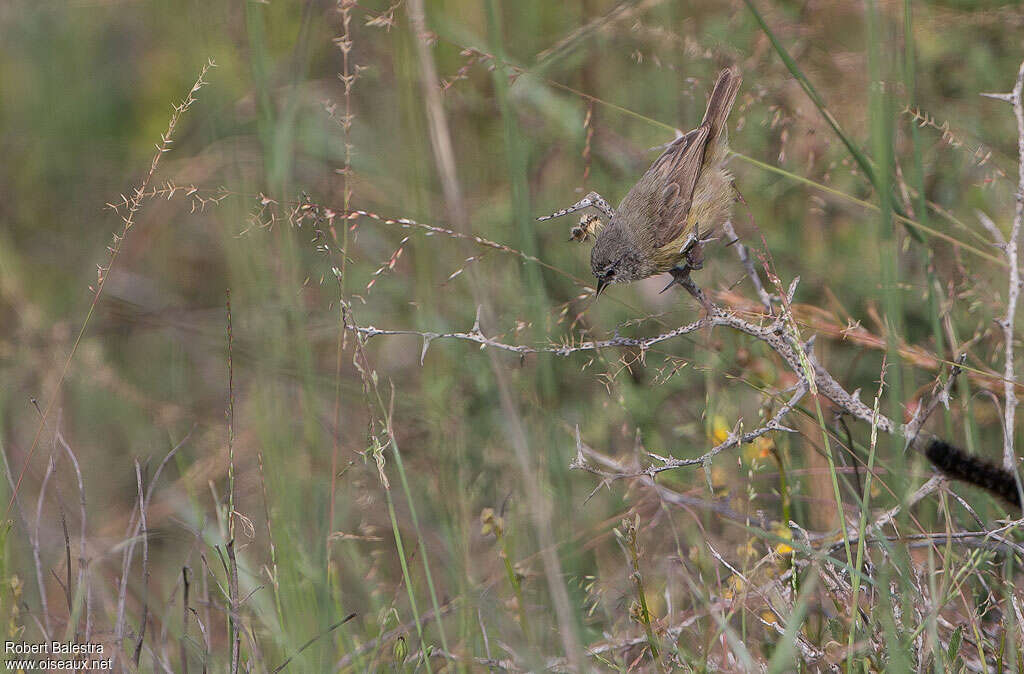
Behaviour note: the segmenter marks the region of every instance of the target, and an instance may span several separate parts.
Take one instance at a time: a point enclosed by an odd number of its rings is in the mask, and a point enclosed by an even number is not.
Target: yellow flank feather
[[[727,139],[724,132],[714,146],[707,149],[711,157],[706,157],[694,191],[692,204],[687,217],[687,222],[680,235],[654,252],[653,258],[659,272],[666,272],[680,264],[684,258],[683,250],[689,241],[695,225],[699,225],[702,236],[712,233],[717,234],[724,223],[731,215],[733,200],[732,175],[725,166],[728,156]]]

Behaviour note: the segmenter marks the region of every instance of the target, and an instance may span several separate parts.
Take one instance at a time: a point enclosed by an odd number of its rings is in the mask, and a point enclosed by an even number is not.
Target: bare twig
[[[950,394],[955,381],[962,372],[967,357],[967,353],[962,353],[956,360],[955,364],[951,368],[944,384],[937,380],[933,389],[934,393],[926,404],[919,405],[910,421],[905,426],[905,435],[907,447],[917,438],[923,426],[939,404],[949,409]]]
[[[928,480],[911,495],[904,504],[899,504],[885,512],[865,528],[865,536],[880,529],[893,521],[904,508],[908,509],[939,488],[948,479],[940,475],[935,475]],[[842,539],[833,543],[829,548],[830,552],[841,549],[846,543]],[[848,541],[852,544],[856,542],[858,535],[855,531],[850,533]]]
[[[635,467],[628,467],[621,462],[597,451],[582,442],[577,429],[577,456],[569,467],[583,470],[602,477],[602,486],[621,476],[637,475],[641,482],[655,490],[660,500],[680,507],[701,509],[711,511],[722,517],[738,522],[748,523],[751,519],[750,515],[737,512],[729,506],[727,498],[710,500],[683,494],[658,484],[655,480]]]
[[[367,338],[386,335],[418,335],[423,339],[425,348],[435,339],[447,338],[474,342],[486,346],[519,354],[544,353],[561,356],[613,347],[631,347],[645,350],[656,344],[696,332],[704,328],[727,327],[764,342],[782,358],[807,390],[816,389],[849,415],[870,424],[876,415],[872,409],[842,387],[830,373],[819,363],[811,350],[805,345],[796,345],[787,330],[788,310],[784,310],[768,324],[756,324],[713,302],[691,280],[685,286],[708,313],[704,318],[653,337],[633,338],[619,336],[606,340],[592,340],[541,347],[508,344],[485,336],[477,323],[467,332],[445,333],[431,333],[409,330],[384,330],[369,326],[349,326]],[[903,433],[903,428],[884,415],[877,415],[877,425],[880,431],[887,433]],[[792,301],[799,279],[794,279],[787,292],[788,302]],[[814,373],[813,383],[806,373],[802,361],[805,357]],[[776,420],[780,427],[767,430],[787,430]]]
[[[723,229],[727,236],[731,245],[735,248],[738,257],[752,283],[759,298],[768,313],[772,313],[772,304],[773,296],[765,290],[763,284],[750,256],[747,248],[740,240],[731,221],[727,220],[723,225]]]
[[[233,336],[230,288],[226,292],[228,391],[227,410],[228,436],[228,510],[227,517],[228,531],[227,554],[230,565],[229,575],[230,629],[231,656],[230,660],[231,674],[238,674],[240,663],[241,629],[239,618],[240,597],[239,593],[238,570],[235,549],[235,491],[234,436]]]
[[[379,330],[375,328],[356,328],[365,338],[389,334],[418,334],[424,341],[425,349],[434,338],[451,338],[474,342],[485,346],[517,353],[547,353],[560,356],[622,346],[645,349],[655,344],[708,327],[727,327],[764,342],[784,360],[797,377],[799,382],[792,397],[766,424],[757,430],[741,435],[737,426],[724,442],[695,459],[677,459],[648,454],[661,463],[646,468],[627,469],[617,464],[597,467],[594,460],[601,456],[590,449],[584,461],[581,443],[577,440],[577,456],[571,465],[599,475],[603,483],[623,477],[636,477],[666,493],[670,491],[654,483],[653,476],[664,470],[691,465],[705,465],[717,454],[774,430],[789,430],[781,423],[812,386],[845,413],[872,425],[878,431],[906,436],[909,448],[919,450],[932,437],[920,429],[927,414],[917,417],[906,425],[898,424],[860,401],[857,396],[846,391],[816,358],[809,344],[798,344],[787,329],[789,310],[796,288],[795,280],[790,286],[779,315],[767,324],[755,324],[710,301],[703,292],[691,282],[687,288],[708,312],[704,318],[658,336],[643,339],[618,337],[607,340],[537,348],[508,344],[486,337],[477,323],[469,332],[445,334]],[[871,535],[892,522],[903,509],[909,508],[941,487],[947,479],[935,475],[914,492],[907,501],[883,513],[865,528],[865,535]],[[938,404],[946,402],[951,387],[960,368],[955,366],[945,384],[929,403],[928,413]],[[827,547],[830,551],[846,544],[842,541]],[[805,358],[810,367],[805,368],[801,360]]]
[[[182,566],[182,629],[179,646],[180,660],[180,671],[184,674],[188,674],[188,651],[187,646],[188,634],[189,595],[190,587],[189,574],[190,570],[188,566]]]
[[[45,576],[42,570],[40,531],[42,508],[48,483],[55,469],[55,462],[51,453],[41,484],[36,507],[36,518],[34,532],[30,539],[40,598],[40,609],[43,615],[43,624],[45,628],[44,638],[49,639],[52,629],[49,612],[47,594],[45,584]]]
[[[1018,180],[1014,218],[1009,238],[1004,239],[995,225],[982,217],[982,222],[991,231],[1005,253],[1009,268],[1009,277],[1006,313],[999,323],[1004,335],[1004,387],[1003,466],[1016,474],[1016,459],[1014,447],[1015,414],[1018,403],[1015,386],[1014,341],[1014,326],[1021,281],[1018,254],[1020,233],[1024,220],[1024,104],[1021,99],[1024,88],[1024,62],[1022,62],[1012,91],[1004,94],[982,94],[988,97],[1005,101],[1012,105],[1017,124],[1018,138]]]
[[[138,495],[139,520],[141,528],[142,546],[142,574],[143,578],[142,595],[142,614],[139,632],[134,653],[134,659],[135,667],[138,668],[141,653],[145,637],[148,620],[148,596],[149,576],[148,553],[148,527],[146,515],[146,500],[144,496],[143,483],[140,463],[136,458],[135,467]]]
[[[86,621],[85,640],[88,641],[91,630],[91,590],[89,582],[86,578],[86,570],[88,566],[86,551],[87,531],[87,517],[86,496],[82,474],[77,458],[74,452],[60,430],[58,422],[58,428],[55,435],[56,441],[65,451],[68,455],[75,471],[79,493],[80,531],[78,569],[76,585],[79,592],[84,592],[84,598]],[[75,631],[78,635],[78,623],[76,618]]]
[[[125,534],[126,543],[122,561],[122,574],[119,583],[115,627],[114,625],[115,642],[120,646],[124,635],[125,607],[127,596],[127,590],[128,578],[136,545],[142,525],[137,516],[139,504],[135,504]],[[196,426],[193,426],[183,439],[168,452],[162,460],[148,486],[142,503],[148,508],[150,502],[162,471],[169,461],[190,438]],[[115,657],[121,652],[119,650],[115,652]]]
[[[741,433],[741,421],[737,423],[726,439],[700,456],[686,459],[662,456],[648,451],[647,456],[660,463],[630,472],[608,472],[590,465],[582,459],[581,445],[577,436],[577,456],[569,467],[588,471],[610,480],[644,476],[653,477],[661,472],[687,466],[698,465],[706,465],[718,454],[729,449],[752,442],[756,439],[772,431],[797,432],[793,429],[785,426],[780,421],[791,412],[807,392],[806,386],[799,384],[794,394],[772,417],[766,424],[752,431]]]

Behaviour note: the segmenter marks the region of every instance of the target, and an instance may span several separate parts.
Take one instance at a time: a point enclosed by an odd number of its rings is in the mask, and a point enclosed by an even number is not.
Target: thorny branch
[[[991,220],[983,217],[982,222],[994,237],[1006,256],[1009,268],[1008,292],[1006,314],[999,322],[1004,334],[1004,391],[1005,399],[1003,433],[1004,440],[1003,459],[1005,469],[1016,472],[1016,458],[1014,448],[1015,411],[1018,403],[1015,388],[1014,345],[1014,324],[1021,283],[1018,255],[1020,234],[1024,218],[1024,103],[1021,98],[1024,87],[1024,62],[1022,62],[1012,91],[1004,94],[982,94],[988,97],[1005,101],[1012,105],[1017,123],[1018,139],[1018,182],[1015,203],[1015,213],[1009,239],[1005,241],[999,230]]]
[[[538,347],[512,344],[488,337],[482,332],[478,321],[466,332],[435,333],[410,330],[390,330],[367,326],[355,326],[351,328],[367,338],[391,335],[418,335],[425,342],[421,357],[435,339],[453,339],[474,342],[483,346],[525,355],[545,353],[560,356],[615,347],[631,347],[645,351],[657,344],[707,328],[727,327],[764,342],[782,358],[799,379],[802,386],[808,390],[816,389],[845,412],[860,420],[871,423],[874,414],[872,409],[842,387],[838,382],[817,360],[813,353],[812,342],[798,345],[788,330],[790,313],[784,309],[777,317],[763,316],[764,321],[757,323],[744,319],[735,312],[715,303],[691,282],[688,289],[706,311],[706,316],[680,327],[652,337],[638,338],[618,336],[605,340],[590,340]],[[886,433],[902,432],[903,428],[887,417],[879,414],[878,429]],[[802,356],[808,360],[814,371],[813,383],[806,375],[801,360]],[[799,277],[791,283],[787,295],[791,303],[799,281]]]
[[[967,357],[967,353],[962,353],[951,368],[945,383],[940,385],[940,381],[936,381],[932,397],[927,404],[919,405],[910,421],[906,424],[904,435],[907,441],[907,448],[917,438],[926,421],[941,403],[948,410],[952,388],[958,376],[962,373],[962,369]]]

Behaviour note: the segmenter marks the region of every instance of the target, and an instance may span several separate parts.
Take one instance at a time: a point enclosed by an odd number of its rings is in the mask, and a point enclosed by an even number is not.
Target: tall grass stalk
[[[239,610],[240,604],[237,561],[235,551],[235,487],[234,406],[235,398],[234,387],[233,336],[230,289],[226,289],[227,347],[228,393],[227,415],[228,437],[228,482],[227,545],[229,564],[229,597],[230,603],[229,626],[229,641],[231,645],[231,674],[237,673],[241,664],[241,626],[239,622]]]
[[[874,400],[873,408],[875,416],[872,423],[863,493],[861,498],[860,511],[857,533],[856,557],[852,579],[851,618],[848,641],[847,672],[853,672],[855,653],[854,647],[860,615],[859,595],[863,571],[863,564],[866,548],[867,523],[870,511],[871,493],[878,439],[878,430],[877,423],[879,408],[885,380],[884,374],[885,366],[883,361],[883,367],[879,377],[879,388]]]
[[[107,249],[109,254],[106,265],[98,266],[96,283],[91,287],[92,300],[67,356],[64,361],[55,385],[43,410],[28,450],[24,465],[15,482],[3,519],[8,519],[16,497],[39,443],[48,418],[57,400],[72,363],[100,300],[106,283],[118,259],[125,239],[135,224],[138,214],[142,209],[144,198],[164,154],[170,151],[177,126],[182,116],[196,101],[195,94],[207,84],[205,77],[210,69],[217,66],[211,58],[202,68],[199,75],[185,98],[174,107],[156,152],[153,156],[148,171],[139,185],[132,190],[130,197],[125,197],[122,205],[126,210],[119,233],[114,235],[112,243]]]
[[[616,537],[624,548],[631,570],[630,576],[636,590],[637,597],[636,601],[639,607],[638,618],[644,628],[652,658],[658,671],[663,674],[666,670],[663,663],[657,637],[652,626],[652,621],[650,611],[648,607],[642,576],[639,565],[640,552],[637,540],[639,525],[639,514],[632,519],[628,518],[623,520],[620,528],[614,531]]]
[[[400,450],[395,436],[393,423],[394,393],[392,388],[390,405],[386,403],[380,391],[378,374],[371,366],[363,346],[362,338],[357,336],[354,342],[356,351],[353,360],[362,376],[366,395],[372,398],[368,402],[379,410],[380,419],[399,475],[404,495],[409,509],[426,579],[437,621],[439,633],[444,649],[448,651],[446,636],[439,604],[430,567],[429,558],[419,522],[415,504],[405,472]],[[402,568],[404,580],[416,624],[425,666],[430,671],[431,667],[426,653],[428,649],[423,637],[420,615],[416,604],[414,587],[408,567],[394,506],[390,483],[386,475],[381,446],[375,437],[372,453],[377,462],[379,478],[387,496],[389,515]],[[349,319],[351,308],[347,302],[343,302],[346,318],[346,329],[354,325]]]
[[[384,474],[383,461],[378,459],[378,464],[381,475],[382,485],[385,491],[390,521],[401,568],[402,575],[414,620],[420,647],[421,661],[428,673],[432,671],[429,654],[429,648],[425,640],[422,622],[417,605],[414,586],[408,564],[405,550],[394,505],[394,501],[390,486]],[[396,444],[393,439],[389,441],[396,455],[397,453]],[[381,448],[375,448],[374,452],[380,452]]]

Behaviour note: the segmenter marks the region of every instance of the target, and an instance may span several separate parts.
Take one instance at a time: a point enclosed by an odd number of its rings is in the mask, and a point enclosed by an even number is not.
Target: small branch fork
[[[631,472],[608,472],[589,463],[584,457],[582,445],[577,431],[577,455],[570,465],[570,468],[584,470],[600,477],[607,481],[646,476],[652,478],[660,472],[693,465],[703,465],[707,467],[715,456],[724,451],[748,443],[770,432],[779,431],[795,433],[797,431],[782,424],[781,420],[791,412],[807,392],[808,388],[802,383],[796,386],[793,395],[784,405],[780,407],[768,422],[755,430],[746,433],[742,433],[742,420],[738,421],[726,439],[698,457],[685,459],[661,456],[652,452],[647,452],[648,456],[661,463],[649,465],[645,468]]]
[[[723,225],[723,229],[729,240],[727,245],[735,247],[737,255],[747,274],[752,282],[762,304],[769,313],[772,313],[772,302],[779,300],[766,291],[756,270],[747,248],[740,240],[731,221],[727,220]]]
[[[1009,268],[1009,281],[1006,314],[999,322],[1004,334],[1004,393],[1005,399],[1003,433],[1004,437],[1003,462],[1006,469],[1016,472],[1016,458],[1014,447],[1015,414],[1018,403],[1015,387],[1014,344],[1014,324],[1021,282],[1018,256],[1020,232],[1024,223],[1024,104],[1021,99],[1024,88],[1024,62],[1022,62],[1012,92],[1000,94],[982,94],[984,96],[1011,103],[1016,118],[1018,135],[1018,181],[1016,197],[1015,213],[1009,239],[1005,239],[996,225],[988,217],[981,217],[982,223],[995,239],[996,245],[1005,252]]]

